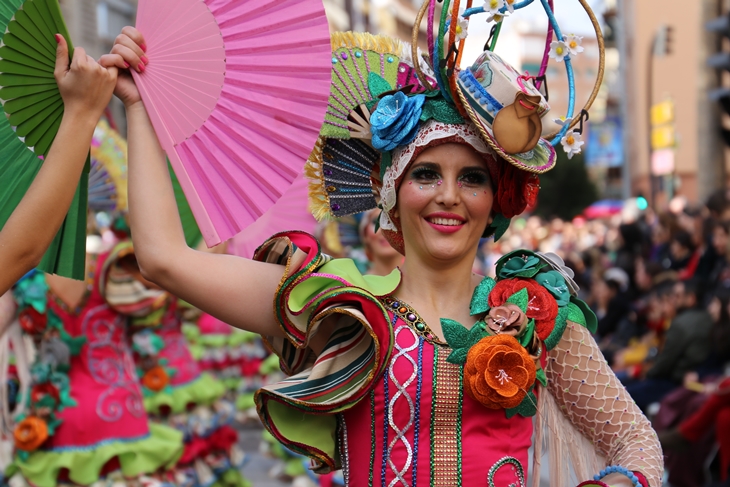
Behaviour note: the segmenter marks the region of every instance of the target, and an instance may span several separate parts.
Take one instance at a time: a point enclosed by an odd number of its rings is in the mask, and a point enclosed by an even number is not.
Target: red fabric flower
[[[536,205],[539,191],[540,188],[539,183],[539,178],[537,174],[530,174],[525,178],[525,183],[523,189],[523,195],[527,205],[527,207],[533,207]]]
[[[44,398],[43,397],[47,395],[53,398],[57,405],[60,401],[60,394],[58,389],[51,382],[45,382],[47,383],[37,384],[32,387],[31,394],[31,403],[37,403]]]
[[[38,335],[43,333],[47,326],[47,315],[40,313],[31,306],[28,306],[20,313],[18,318],[21,328],[27,333],[33,335]]]
[[[514,294],[523,289],[526,289],[528,293],[528,304],[526,313],[527,317],[535,320],[536,332],[540,340],[544,340],[549,336],[553,329],[558,312],[558,306],[556,301],[550,293],[542,286],[533,280],[517,278],[512,279],[506,279],[499,281],[489,295],[489,303],[490,307],[496,307],[501,306]]]

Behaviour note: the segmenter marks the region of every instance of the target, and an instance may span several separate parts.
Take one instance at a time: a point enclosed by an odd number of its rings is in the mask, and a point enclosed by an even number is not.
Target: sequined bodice
[[[446,361],[452,349],[432,343],[401,315],[391,310],[391,320],[395,337],[395,345],[388,368],[368,397],[341,416],[343,468],[351,487],[375,485],[396,486],[521,486],[526,485],[528,454],[532,433],[532,419],[517,416],[507,419],[504,409],[487,409],[464,394],[462,368]]]

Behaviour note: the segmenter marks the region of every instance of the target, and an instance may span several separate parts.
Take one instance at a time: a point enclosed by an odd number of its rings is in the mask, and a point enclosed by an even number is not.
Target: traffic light
[[[673,50],[674,36],[674,27],[667,25],[661,25],[657,31],[654,41],[654,57],[661,57],[671,55]]]
[[[707,61],[707,65],[712,68],[730,71],[730,52],[726,52],[722,51],[722,42],[718,39],[717,47],[718,52],[708,57]],[[709,32],[717,33],[730,38],[730,12],[729,14],[713,19],[705,24],[705,29]],[[720,87],[709,91],[708,96],[710,100],[718,102],[725,114],[730,115],[730,88]],[[730,130],[722,128],[720,130],[721,136],[726,145],[730,145]]]
[[[730,38],[730,12],[729,14],[713,19],[705,24],[705,29],[709,32],[714,32]],[[730,53],[721,51],[721,42],[718,42],[718,52],[708,57],[707,62],[708,66],[718,69],[725,69],[730,71]]]

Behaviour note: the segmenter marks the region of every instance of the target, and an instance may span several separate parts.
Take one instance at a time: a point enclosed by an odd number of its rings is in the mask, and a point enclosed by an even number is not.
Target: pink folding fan
[[[301,171],[315,143],[326,112],[331,78],[331,48],[327,21],[321,0],[139,0],[137,28],[145,37],[149,64],[143,73],[132,72],[159,140],[180,182],[206,243],[212,246],[237,234],[264,213],[286,190]]]
[[[268,238],[277,233],[283,231],[298,230],[313,234],[317,226],[317,222],[309,210],[308,203],[308,180],[300,173],[286,192],[274,205],[270,207],[264,215],[228,242],[228,253],[247,258],[252,258],[255,250]]]

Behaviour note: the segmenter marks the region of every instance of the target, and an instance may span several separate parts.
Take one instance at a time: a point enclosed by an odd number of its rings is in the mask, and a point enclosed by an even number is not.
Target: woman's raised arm
[[[187,246],[179,217],[165,157],[135,85],[128,72],[121,72],[115,93],[125,104],[128,121],[128,168],[130,224],[138,263],[143,276],[176,296],[231,325],[267,336],[280,336],[282,332],[275,321],[272,309],[273,298],[285,270],[283,266],[268,264],[229,255],[219,255],[193,250]],[[141,47],[145,45],[142,36],[133,27],[125,27],[110,54],[103,57],[100,62],[104,65],[143,71],[147,60]]]
[[[88,153],[94,129],[103,111],[110,99],[116,82],[117,68],[104,69],[80,47],[75,50],[73,60],[69,66],[68,47],[65,39],[57,34],[58,43],[54,75],[64,104],[64,112],[58,132],[44,163],[25,195],[0,231],[0,295],[6,291],[27,272],[38,264],[61,226],[71,203]]]

